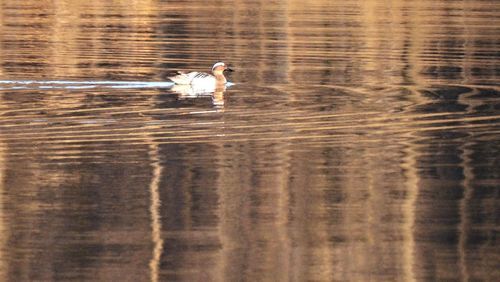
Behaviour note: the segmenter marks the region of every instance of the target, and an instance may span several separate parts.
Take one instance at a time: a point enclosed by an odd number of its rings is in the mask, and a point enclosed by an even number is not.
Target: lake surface
[[[0,4],[0,281],[482,281],[500,281],[500,5],[498,1],[201,1],[76,1],[3,0]],[[165,77],[177,70],[208,71],[216,61],[225,61],[236,71],[227,77],[235,84],[213,94],[174,89]]]

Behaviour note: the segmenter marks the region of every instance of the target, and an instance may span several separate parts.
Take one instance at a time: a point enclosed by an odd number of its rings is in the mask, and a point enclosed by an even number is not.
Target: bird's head
[[[221,62],[218,62],[214,64],[212,68],[212,73],[213,71],[214,75],[222,75],[224,71],[233,71],[232,69],[228,67],[225,63]]]

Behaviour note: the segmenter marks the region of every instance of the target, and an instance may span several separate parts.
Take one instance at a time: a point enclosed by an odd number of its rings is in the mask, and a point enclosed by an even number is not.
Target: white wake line
[[[169,81],[165,82],[128,81],[75,81],[53,80],[44,81],[32,80],[0,80],[0,90],[34,89],[88,89],[100,87],[109,88],[172,88],[175,84]],[[229,87],[235,85],[235,83],[227,82],[225,86]],[[2,87],[2,85],[10,85],[7,87]]]
[[[6,90],[27,89],[82,89],[102,87],[109,88],[170,88],[175,84],[172,82],[157,82],[135,81],[71,81],[51,80],[47,81],[29,80],[0,80],[0,89]],[[8,87],[3,87],[4,85]]]

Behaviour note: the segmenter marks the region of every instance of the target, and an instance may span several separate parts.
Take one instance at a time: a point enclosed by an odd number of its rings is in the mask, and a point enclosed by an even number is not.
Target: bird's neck
[[[214,73],[214,75],[216,79],[217,82],[223,84],[221,83],[226,83],[227,81],[224,75],[222,74],[224,73]]]

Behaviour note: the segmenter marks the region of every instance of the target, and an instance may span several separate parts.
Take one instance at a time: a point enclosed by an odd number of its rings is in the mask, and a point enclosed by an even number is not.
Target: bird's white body
[[[175,76],[168,78],[171,80],[176,84],[181,85],[195,85],[204,86],[202,85],[211,86],[215,86],[217,82],[217,81],[216,77],[207,73],[201,72],[191,72],[187,73],[179,72],[179,74]]]

